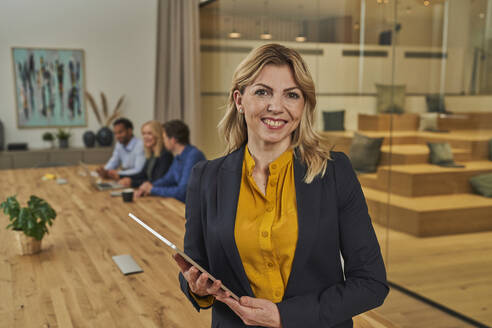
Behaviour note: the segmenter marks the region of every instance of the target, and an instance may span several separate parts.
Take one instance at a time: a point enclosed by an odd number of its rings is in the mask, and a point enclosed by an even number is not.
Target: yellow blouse
[[[297,242],[298,232],[296,199],[293,164],[293,150],[288,150],[273,162],[269,164],[269,175],[266,187],[266,195],[261,192],[252,176],[255,163],[246,146],[245,152],[235,226],[235,239],[244,268],[252,289],[256,298],[264,298],[276,303],[281,301],[289,278]]]
[[[265,195],[259,189],[252,176],[255,163],[246,146],[245,151],[235,225],[235,241],[247,276],[255,297],[267,299],[275,303],[281,302],[289,278],[297,242],[298,232],[297,210],[293,163],[293,150],[288,150],[273,162],[269,164],[269,174]],[[202,309],[211,306],[215,300],[212,296],[204,297],[199,297],[189,292]]]

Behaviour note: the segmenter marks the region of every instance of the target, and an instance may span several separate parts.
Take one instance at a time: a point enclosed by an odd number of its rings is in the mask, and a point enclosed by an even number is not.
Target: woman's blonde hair
[[[144,127],[148,126],[152,129],[151,130],[152,135],[156,138],[156,144],[155,149],[156,149],[155,153],[154,150],[149,148],[145,147],[145,154],[146,158],[150,158],[152,154],[156,157],[160,157],[162,150],[164,146],[163,139],[163,129],[161,123],[155,120],[150,120],[143,124],[141,128],[142,134],[143,132]]]
[[[293,49],[277,44],[266,44],[255,49],[240,63],[233,74],[232,83],[227,102],[225,114],[218,126],[220,134],[226,138],[226,154],[233,152],[248,141],[246,122],[244,116],[237,111],[233,94],[237,89],[242,95],[246,87],[252,84],[266,65],[287,65],[291,70],[298,86],[302,91],[305,101],[303,113],[299,125],[292,134],[291,148],[297,148],[300,161],[308,167],[304,180],[307,184],[312,182],[315,177],[319,175],[323,176],[326,170],[327,162],[330,158],[329,144],[314,128],[314,123],[316,112],[316,103],[315,86],[310,73],[306,64],[298,52]]]

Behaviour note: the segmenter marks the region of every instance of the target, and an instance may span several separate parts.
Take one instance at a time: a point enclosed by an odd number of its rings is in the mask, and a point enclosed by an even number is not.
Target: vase
[[[105,147],[111,146],[113,142],[113,133],[107,126],[103,127],[97,132],[96,138],[99,145]]]
[[[47,149],[51,149],[55,148],[55,146],[54,141],[44,141],[44,145],[45,144]]]
[[[68,139],[59,139],[59,148],[68,148]]]
[[[94,132],[90,131],[86,131],[83,135],[83,140],[84,144],[87,148],[91,148],[95,146],[96,140],[96,136]]]
[[[20,255],[30,255],[38,253],[41,251],[41,240],[38,240],[32,237],[28,236],[22,231],[13,231],[16,235],[18,249]]]

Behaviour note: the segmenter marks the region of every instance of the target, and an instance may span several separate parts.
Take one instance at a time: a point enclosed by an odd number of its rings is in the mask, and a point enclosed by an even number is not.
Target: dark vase
[[[96,140],[96,136],[94,132],[90,131],[86,131],[83,135],[83,140],[84,144],[87,148],[91,148],[95,146]]]
[[[62,148],[68,148],[68,143],[69,145],[68,139],[59,139],[59,147]]]
[[[99,145],[104,147],[111,146],[113,142],[113,132],[107,127],[102,127],[97,133],[96,138]]]

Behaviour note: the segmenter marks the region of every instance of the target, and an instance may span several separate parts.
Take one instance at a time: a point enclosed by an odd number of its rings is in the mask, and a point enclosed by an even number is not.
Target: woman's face
[[[142,129],[143,142],[145,147],[149,149],[153,148],[156,144],[157,141],[155,137],[152,132],[150,125],[145,125]]]
[[[292,72],[289,66],[285,65],[280,66],[276,65],[266,65],[253,83],[245,88],[243,94],[236,90],[234,96],[237,108],[243,110],[247,124],[248,140],[258,144],[269,145],[284,143],[290,145],[292,132],[297,128],[300,122],[304,108],[305,101],[301,90],[296,83]]]

